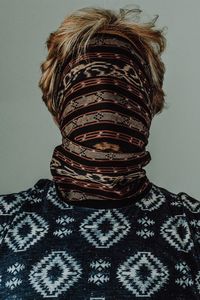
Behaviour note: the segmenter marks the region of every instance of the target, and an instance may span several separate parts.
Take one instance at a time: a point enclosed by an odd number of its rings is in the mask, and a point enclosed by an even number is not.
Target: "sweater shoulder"
[[[183,206],[185,211],[187,211],[188,214],[195,216],[195,215],[199,217],[200,215],[200,199],[198,199],[189,194],[185,192],[179,192],[177,195],[178,198],[181,202]]]
[[[20,215],[18,214],[23,213],[26,211],[27,207],[31,206],[34,203],[41,203],[42,199],[42,192],[44,191],[47,180],[48,179],[39,179],[33,186],[18,192],[16,192],[5,194],[0,194],[0,244],[1,244],[15,217]]]
[[[200,200],[185,192],[176,192],[178,193],[173,192],[166,188],[153,184],[153,190],[152,188],[153,194],[152,192],[150,196],[151,200],[159,201],[164,203],[164,201],[166,205],[170,207],[177,208],[177,212],[181,212],[188,215],[189,216],[195,216],[199,217],[200,213]]]
[[[30,199],[32,190],[32,187],[27,189],[19,192],[15,192],[7,194],[1,194],[0,197],[0,244],[2,243],[10,227],[15,216],[18,215],[23,205],[23,203],[25,203],[27,199]]]
[[[21,208],[24,202],[29,200],[32,199],[32,194],[34,190],[34,188],[33,187],[20,191],[7,194],[0,194],[0,217],[3,216],[11,216],[17,213]]]
[[[23,205],[26,203],[30,203],[37,202],[41,201],[42,197],[42,192],[44,191],[46,183],[47,183],[48,179],[39,179],[33,186],[18,192],[15,192],[7,194],[0,194],[0,217],[3,216],[10,216],[14,215],[21,210]]]

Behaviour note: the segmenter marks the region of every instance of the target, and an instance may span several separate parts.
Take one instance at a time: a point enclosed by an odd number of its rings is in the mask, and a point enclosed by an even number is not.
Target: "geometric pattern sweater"
[[[70,205],[59,198],[53,181],[49,179],[39,179],[32,187],[20,192],[0,195],[0,300],[36,300],[40,299],[95,300],[153,299],[190,300],[200,299],[200,201],[183,192],[175,194],[166,189],[153,184],[151,189],[145,197],[127,206],[115,208],[95,208]]]

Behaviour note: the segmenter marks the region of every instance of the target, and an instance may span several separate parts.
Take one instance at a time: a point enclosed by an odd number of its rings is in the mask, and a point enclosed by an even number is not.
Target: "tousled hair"
[[[55,72],[57,65],[63,61],[72,53],[76,50],[78,55],[83,51],[86,52],[88,42],[96,32],[102,32],[115,33],[125,37],[131,41],[131,43],[140,43],[141,57],[143,54],[150,67],[153,84],[153,92],[152,103],[154,111],[154,115],[160,113],[163,109],[165,105],[165,98],[166,94],[163,90],[163,82],[165,70],[165,66],[161,59],[161,55],[166,47],[166,39],[164,35],[164,30],[166,26],[160,29],[155,27],[155,23],[158,17],[158,14],[153,20],[144,23],[140,23],[136,20],[139,16],[142,10],[138,8],[129,9],[121,8],[117,11],[98,7],[85,7],[74,11],[65,17],[56,31],[51,32],[46,42],[48,53],[46,59],[41,63],[40,67],[42,74],[38,84],[42,91],[42,98],[51,114],[56,118],[57,114],[53,99],[53,95],[55,79]]]

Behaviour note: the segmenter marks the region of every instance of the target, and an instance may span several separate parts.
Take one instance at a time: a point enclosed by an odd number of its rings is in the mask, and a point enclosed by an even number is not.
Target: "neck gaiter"
[[[120,200],[131,199],[132,201],[150,190],[152,184],[147,177],[143,167],[149,163],[151,159],[150,153],[146,149],[151,121],[153,117],[152,98],[152,83],[149,66],[139,53],[138,48],[127,39],[117,34],[99,32],[94,35],[89,42],[86,55],[70,57],[61,65],[56,76],[54,98],[58,116],[59,127],[62,135],[62,144],[55,147],[50,165],[51,174],[59,192],[66,201],[107,200]],[[105,145],[110,145],[110,149],[106,149]]]

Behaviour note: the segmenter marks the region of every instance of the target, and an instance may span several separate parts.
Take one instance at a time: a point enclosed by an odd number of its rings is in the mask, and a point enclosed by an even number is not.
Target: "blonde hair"
[[[165,66],[161,59],[161,55],[166,47],[166,39],[163,34],[164,28],[160,29],[155,29],[155,23],[158,17],[158,15],[152,20],[146,23],[139,23],[133,19],[137,19],[142,10],[138,8],[129,9],[121,8],[117,11],[112,10],[99,7],[84,7],[73,12],[65,17],[58,29],[50,34],[46,42],[48,53],[45,61],[41,63],[40,67],[42,74],[38,84],[42,91],[42,100],[44,101],[52,115],[56,118],[57,113],[54,105],[53,96],[56,68],[60,62],[64,61],[68,55],[72,53],[76,50],[79,56],[82,50],[86,51],[87,44],[92,36],[97,32],[114,32],[129,39],[132,43],[136,42],[140,42],[141,51],[140,56],[144,55],[149,65],[153,82],[153,96],[152,103],[154,110],[154,114],[160,113],[163,110],[165,102],[165,94],[162,87],[165,70]]]

